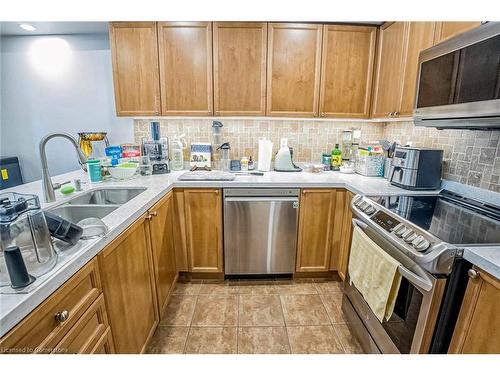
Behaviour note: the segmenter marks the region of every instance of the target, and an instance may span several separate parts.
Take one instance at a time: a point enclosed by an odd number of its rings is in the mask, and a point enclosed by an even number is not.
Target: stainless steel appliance
[[[441,176],[443,156],[443,150],[426,148],[408,147],[396,147],[388,177],[390,183],[397,186],[405,189],[418,190],[431,190],[440,188],[441,182]]]
[[[489,22],[477,28],[421,52],[419,58],[419,65],[416,100],[414,114],[414,121],[416,125],[443,128],[500,128],[500,22]]]
[[[234,275],[290,274],[294,273],[297,235],[299,196],[299,189],[224,189],[224,245],[225,275]]]
[[[401,263],[399,269],[402,279],[392,316],[381,323],[375,316],[355,286],[350,284],[349,273],[344,284],[343,310],[353,331],[367,352],[380,353],[446,353],[449,345],[467,283],[467,273],[472,265],[461,257],[464,246],[500,244],[500,207],[463,197],[448,191],[443,191],[439,194],[428,195],[363,197],[357,194],[352,201],[353,224],[359,227],[381,248]]]
[[[23,180],[20,168],[19,161],[18,157],[4,157],[0,156],[0,190],[9,188],[23,184]]]

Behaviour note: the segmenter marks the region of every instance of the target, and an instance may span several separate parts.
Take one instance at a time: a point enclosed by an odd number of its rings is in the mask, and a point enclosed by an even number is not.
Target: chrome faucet
[[[79,161],[79,163],[83,170],[86,170],[86,158],[80,149],[76,139],[69,134],[65,133],[50,133],[42,138],[39,145],[39,149],[42,167],[42,189],[44,194],[45,202],[55,202],[55,188],[59,188],[62,184],[53,184],[50,176],[45,148],[47,142],[53,138],[61,137],[69,140],[76,150]]]

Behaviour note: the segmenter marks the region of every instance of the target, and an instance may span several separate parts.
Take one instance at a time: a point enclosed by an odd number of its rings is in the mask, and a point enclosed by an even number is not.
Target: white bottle
[[[184,151],[183,151],[186,146],[184,140],[185,134],[178,136],[174,136],[171,146],[172,153],[171,170],[178,171],[184,169]]]

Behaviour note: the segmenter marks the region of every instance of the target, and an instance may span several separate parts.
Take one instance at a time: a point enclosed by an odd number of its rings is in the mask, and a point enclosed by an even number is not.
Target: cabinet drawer
[[[90,354],[111,354],[116,353],[110,327],[108,327],[100,338],[97,343],[91,351]]]
[[[89,353],[97,343],[108,327],[108,321],[106,313],[103,294],[101,294],[98,298],[64,337],[55,348],[53,353],[58,354],[74,354]]]
[[[10,353],[43,353],[52,352],[56,346],[98,297],[101,292],[101,287],[96,258],[85,266],[57,290],[0,340],[0,351]],[[58,315],[64,312],[67,318],[63,321],[57,319]]]

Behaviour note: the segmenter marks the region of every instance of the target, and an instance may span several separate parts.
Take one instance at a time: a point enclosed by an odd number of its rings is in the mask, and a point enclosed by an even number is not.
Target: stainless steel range
[[[500,245],[500,207],[460,196],[448,191],[434,195],[387,196],[367,197],[358,195],[352,200],[353,224],[363,230],[372,241],[400,263],[398,270],[402,278],[392,317],[381,322],[377,319],[360,293],[350,281],[348,272],[344,285],[343,309],[352,328],[367,352],[381,353],[443,353],[447,352],[467,283],[467,273],[472,265],[461,257],[464,246]]]

